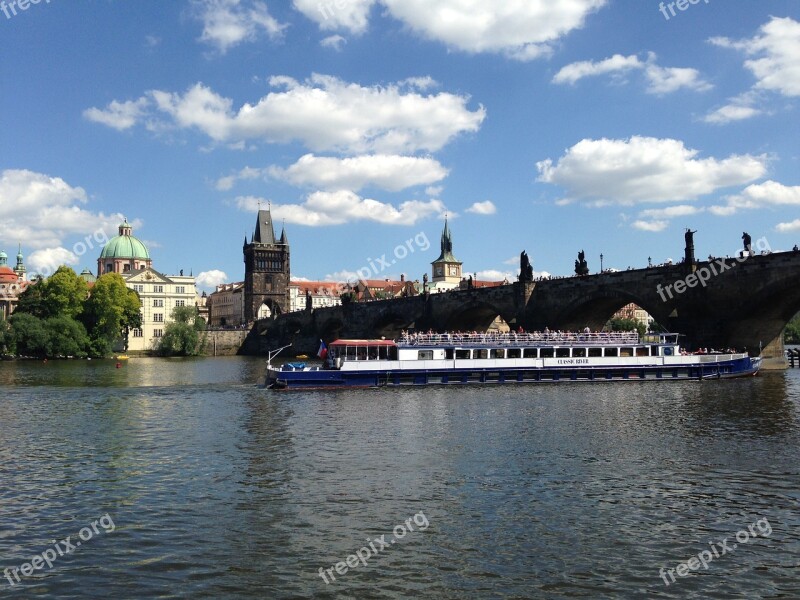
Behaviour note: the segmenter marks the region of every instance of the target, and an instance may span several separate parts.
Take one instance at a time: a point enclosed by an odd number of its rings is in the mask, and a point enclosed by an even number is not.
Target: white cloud
[[[698,158],[698,151],[687,148],[678,140],[634,136],[629,139],[585,139],[568,149],[555,165],[551,159],[538,162],[539,181],[563,186],[568,192],[566,201],[586,201],[596,205],[620,204],[625,205],[648,202],[687,201],[723,188],[751,182],[766,174],[766,158],[747,155],[733,155],[721,160],[714,158]]]
[[[631,225],[631,227],[644,231],[653,232],[659,232],[664,230],[668,226],[669,222],[664,220],[644,221],[646,220],[635,220]]]
[[[800,218],[790,222],[785,222],[779,223],[776,227],[776,231],[783,233],[788,233],[793,232],[800,231]]]
[[[476,274],[479,281],[502,281],[507,278],[510,283],[517,279],[517,275],[508,271],[504,271],[493,269],[485,269],[487,270],[478,271]]]
[[[572,63],[560,69],[558,73],[553,77],[552,82],[559,84],[571,84],[573,85],[583,78],[597,76],[610,73],[618,73],[642,68],[642,63],[636,55],[626,56],[616,54],[611,57],[598,62],[588,61],[581,61]]]
[[[60,266],[65,265],[69,266],[76,265],[79,261],[78,256],[72,252],[62,247],[46,248],[34,251],[26,260],[27,264],[31,271],[38,273],[47,277],[56,271]]]
[[[128,101],[124,102],[112,101],[104,110],[92,107],[83,112],[83,116],[87,119],[94,122],[100,123],[121,131],[128,129],[134,126],[140,117],[145,114],[145,109],[150,102],[145,98],[141,98],[135,101]]]
[[[604,6],[607,0],[571,0],[567,2],[554,2],[550,0],[536,0],[492,2],[478,2],[471,0],[381,0],[391,15],[425,37],[445,44],[452,48],[471,53],[500,53],[517,60],[530,60],[550,53],[552,44],[572,31],[582,27],[588,15]]]
[[[216,181],[215,188],[219,191],[228,191],[233,188],[237,181],[244,180],[252,180],[267,176],[267,170],[248,167],[245,167],[235,174],[223,177]]]
[[[763,95],[757,91],[751,90],[728,100],[728,104],[710,112],[703,119],[704,122],[712,124],[726,124],[730,122],[744,120],[763,114],[764,110],[755,106],[763,100]]]
[[[227,274],[220,270],[210,270],[199,273],[196,277],[196,284],[202,289],[208,290],[216,288],[216,286],[220,285],[229,281]]]
[[[350,282],[356,282],[359,280],[359,276],[357,272],[353,271],[346,270],[342,270],[330,274],[326,274],[323,281],[327,281],[339,283]]]
[[[196,18],[203,22],[203,31],[199,41],[215,46],[223,54],[233,47],[243,42],[256,40],[260,33],[264,32],[272,39],[280,38],[284,29],[288,25],[281,24],[270,15],[266,4],[258,1],[240,0],[194,0],[193,5]]]
[[[311,186],[330,191],[348,189],[356,192],[366,186],[376,186],[389,191],[399,191],[413,186],[431,184],[443,180],[448,174],[448,170],[437,161],[428,157],[424,158],[392,155],[365,155],[348,158],[323,157],[307,154],[287,168],[270,167],[268,173],[274,178],[286,181],[297,186]]]
[[[247,104],[236,110],[232,99],[223,97],[201,83],[197,83],[182,94],[156,90],[148,92],[144,98],[152,100],[153,114],[137,116],[140,121],[149,116],[148,128],[158,130],[173,127],[199,130],[216,142],[234,144],[250,140],[260,140],[271,143],[285,143],[299,141],[314,152],[331,151],[352,154],[370,153],[411,154],[420,151],[436,152],[461,133],[478,131],[487,113],[482,106],[472,112],[466,107],[470,97],[445,93],[423,95],[413,86],[401,84],[366,87],[328,76],[313,74],[310,79],[302,83],[285,76],[272,77],[270,82],[273,87],[282,89],[270,93],[253,105]],[[160,114],[170,117],[173,123],[159,123],[156,118]]]
[[[653,94],[662,95],[672,93],[681,89],[688,89],[701,92],[710,90],[713,86],[701,78],[698,70],[691,68],[667,68],[652,64],[648,64],[645,70],[645,74],[649,84],[647,92]]]
[[[338,225],[356,221],[368,221],[393,225],[413,225],[418,221],[429,217],[443,215],[446,209],[443,203],[438,200],[421,201],[413,200],[401,203],[398,207],[372,199],[363,198],[351,191],[326,192],[320,191],[310,194],[302,204],[271,204],[272,219],[284,219],[289,223],[310,226]],[[257,211],[259,206],[267,203],[264,199],[249,196],[236,198],[235,202],[240,209],[252,212]]]
[[[70,186],[63,179],[27,170],[12,170],[0,171],[0,240],[20,241],[24,246],[40,249],[53,249],[62,245],[66,239],[77,236],[98,253],[104,240],[117,234],[117,228],[123,217],[118,214],[107,215],[86,210],[81,206],[89,202],[84,188]],[[131,225],[138,226],[140,222],[134,221]]]
[[[727,216],[744,209],[761,209],[773,206],[800,206],[800,186],[787,186],[771,180],[761,183],[748,186],[740,194],[727,197],[727,205],[711,207],[712,214]]]
[[[322,30],[347,30],[354,34],[364,33],[368,26],[368,21],[370,10],[377,0],[293,0],[294,7],[308,18],[316,22]]]
[[[647,92],[653,94],[661,95],[675,92],[684,88],[696,91],[708,91],[712,86],[701,78],[698,70],[691,68],[670,68],[662,67],[656,64],[656,55],[650,52],[646,61],[640,60],[636,55],[624,56],[616,54],[611,57],[598,62],[588,61],[580,61],[564,66],[553,78],[553,83],[560,84],[574,84],[584,78],[610,74],[618,77],[622,74],[638,70],[642,70],[648,83]]]
[[[649,209],[641,211],[638,215],[642,218],[653,219],[670,219],[685,216],[689,216],[697,214],[703,211],[702,208],[690,205],[677,205],[675,206],[668,207],[661,209]]]
[[[425,189],[425,194],[432,197],[439,197],[444,190],[444,186],[430,186]]]
[[[483,215],[490,215],[495,214],[497,210],[495,205],[489,200],[481,202],[476,202],[471,206],[466,211],[476,214]]]
[[[341,51],[343,45],[347,43],[347,40],[343,36],[339,35],[331,35],[321,40],[320,43],[321,47],[331,48],[338,52]]]
[[[711,38],[710,42],[718,46],[740,50],[746,54],[755,58],[745,61],[744,66],[751,71],[758,80],[755,87],[758,89],[775,91],[787,97],[800,97],[800,23],[789,17],[782,18],[772,17],[770,21],[762,26],[759,34],[752,38],[737,42],[723,37]]]

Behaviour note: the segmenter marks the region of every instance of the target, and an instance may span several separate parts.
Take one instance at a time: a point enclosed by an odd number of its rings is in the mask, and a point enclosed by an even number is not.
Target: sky
[[[584,249],[590,270],[623,269],[682,258],[685,228],[695,230],[696,256],[736,254],[744,231],[776,252],[800,244],[800,1],[654,0],[94,0],[5,0],[0,5],[0,248],[14,258],[21,243],[29,270],[46,273],[61,264],[94,271],[103,240],[114,235],[123,216],[148,246],[156,271],[193,273],[201,290],[243,279],[242,242],[253,233],[258,207],[271,208],[277,236],[284,225],[290,243],[292,278],[342,280],[357,272],[375,278],[421,279],[437,256],[445,216],[453,233],[453,251],[465,273],[488,279],[517,278],[520,251],[527,251],[536,274],[570,275],[578,252]]]

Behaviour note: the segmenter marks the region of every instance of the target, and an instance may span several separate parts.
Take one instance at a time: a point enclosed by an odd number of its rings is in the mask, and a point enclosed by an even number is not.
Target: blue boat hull
[[[414,370],[269,370],[266,385],[275,389],[290,389],[392,387],[407,386],[522,383],[642,381],[721,379],[756,375],[760,364],[757,359],[745,358],[722,362],[689,365],[665,366],[544,368],[515,368]]]

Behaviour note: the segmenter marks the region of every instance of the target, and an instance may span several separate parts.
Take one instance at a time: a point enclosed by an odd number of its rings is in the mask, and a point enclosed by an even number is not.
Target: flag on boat
[[[328,352],[327,347],[324,342],[324,341],[320,339],[320,346],[317,355],[320,359],[324,360],[326,357]]]

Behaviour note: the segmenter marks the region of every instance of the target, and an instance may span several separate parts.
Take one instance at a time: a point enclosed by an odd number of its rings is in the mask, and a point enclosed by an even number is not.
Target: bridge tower
[[[269,316],[275,317],[289,310],[290,257],[290,250],[285,228],[282,230],[280,238],[276,241],[270,210],[259,210],[255,229],[250,241],[244,240],[243,251],[245,267],[244,298],[244,316],[246,321],[250,322]]]

